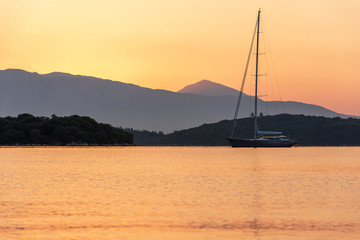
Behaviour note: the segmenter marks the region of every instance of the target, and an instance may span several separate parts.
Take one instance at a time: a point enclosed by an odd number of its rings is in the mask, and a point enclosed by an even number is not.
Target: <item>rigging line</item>
[[[267,34],[266,27],[263,21],[262,20],[262,25],[265,38],[268,43],[268,49],[270,58],[274,73],[275,79],[276,84],[278,89],[279,94],[282,107],[283,114],[285,111],[285,107],[282,98],[282,96],[279,85],[278,80],[277,74],[275,68],[274,63],[270,46]]]
[[[274,101],[276,98],[277,97],[274,90],[274,79],[272,69],[274,70],[276,68],[271,68],[271,66],[269,62],[272,62],[269,56],[266,56],[265,61],[266,67],[267,73],[268,71],[269,77],[265,79],[267,80],[266,84],[270,83],[269,92],[270,90],[272,95],[271,95],[273,99],[273,104],[271,104],[273,107],[273,114],[275,114],[279,113],[278,108],[278,103]],[[265,25],[263,20],[262,23],[264,35],[263,39],[262,37],[264,47],[267,52],[267,48],[269,48],[269,54],[270,52],[270,46],[269,42],[266,37],[267,37],[265,29]],[[270,104],[267,102],[266,101],[267,111]],[[267,100],[271,101],[268,99],[267,99]]]
[[[265,110],[267,115],[268,113],[268,109],[269,105],[268,100],[268,83],[270,78],[271,80],[271,73],[269,70],[269,75],[270,76],[266,75],[265,86],[265,91],[266,95],[265,100]],[[265,68],[266,70],[269,69],[267,58],[265,58]],[[265,47],[266,49],[266,46]]]
[[[237,119],[239,109],[243,92],[243,90],[247,73],[248,68],[250,60],[254,40],[257,27],[257,22],[254,29],[253,38],[252,36],[251,44],[248,56],[246,65],[245,70],[241,87],[241,90],[240,90],[238,99],[234,116],[234,121],[232,130],[231,135],[232,138],[234,133],[235,128],[237,125],[236,119]]]
[[[249,105],[248,103],[249,108],[248,115],[250,118],[252,111],[251,109],[253,108],[252,104],[253,104],[252,96],[254,95],[253,92],[253,86],[252,84],[248,84],[249,91],[250,95],[248,96],[250,96],[249,101]]]
[[[267,93],[268,87],[268,65],[267,60],[268,62],[267,55],[267,45],[264,37],[260,37],[259,39],[260,43],[259,47],[259,51],[257,55],[259,56],[258,60],[261,66],[265,66],[262,69],[261,74],[257,74],[258,77],[263,76],[265,76],[265,78],[259,78],[258,81],[262,83],[258,86],[258,91],[259,91],[264,94],[262,95],[258,95],[258,97],[266,96],[265,99],[261,99],[264,100],[259,103],[262,103],[258,105],[259,109],[259,112],[267,112],[268,106],[267,101],[268,91]],[[263,20],[261,17],[260,22],[261,22],[260,26],[259,33],[264,33],[262,25],[263,24]],[[261,55],[265,55],[264,57],[260,57]]]
[[[268,61],[267,50],[267,45],[264,37],[262,37],[261,40],[262,41],[263,51],[265,55],[263,58],[263,65],[265,66],[264,70],[265,70],[263,75],[265,75],[265,84],[261,84],[266,88],[262,90],[265,91],[265,96],[266,96],[263,103],[264,107],[263,108],[263,112],[264,110],[266,115],[267,114],[269,113],[269,105],[268,100],[269,92],[269,79],[271,79],[271,73]],[[261,29],[264,34],[263,26],[263,22],[264,22],[263,18],[261,18]]]

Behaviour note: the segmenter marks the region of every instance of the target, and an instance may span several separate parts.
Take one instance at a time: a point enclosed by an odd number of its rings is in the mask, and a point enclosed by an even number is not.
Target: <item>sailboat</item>
[[[258,88],[258,81],[259,73],[258,75],[259,63],[259,49],[260,17],[261,11],[259,8],[258,14],[257,21],[254,32],[249,53],[246,65],[245,71],[241,88],[238,99],[235,113],[234,118],[234,122],[231,134],[227,139],[232,147],[291,147],[297,144],[297,140],[292,140],[283,135],[282,132],[274,131],[260,131],[257,124],[258,120],[257,112],[258,94],[257,96]],[[256,34],[256,62],[255,85],[255,93],[254,126],[254,137],[251,139],[246,139],[238,138],[234,137],[234,131],[236,127],[237,123],[237,117],[239,109],[243,91],[246,76],[251,54],[254,43],[254,38]]]

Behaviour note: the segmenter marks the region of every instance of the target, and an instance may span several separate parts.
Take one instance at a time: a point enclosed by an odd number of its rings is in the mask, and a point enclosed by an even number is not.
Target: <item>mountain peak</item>
[[[68,74],[70,73],[56,72],[50,72],[52,73],[45,74],[45,76],[52,77],[67,77],[71,78],[75,76],[76,75]]]
[[[239,92],[235,89],[226,86],[218,83],[216,83],[205,79],[190,85],[185,86],[185,87],[177,92],[182,93],[189,93],[201,95],[206,96],[224,96],[226,95],[237,96]]]

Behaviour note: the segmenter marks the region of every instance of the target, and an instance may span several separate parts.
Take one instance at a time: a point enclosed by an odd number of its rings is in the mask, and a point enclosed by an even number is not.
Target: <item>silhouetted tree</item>
[[[16,117],[10,117],[0,118],[0,144],[4,145],[31,144],[65,145],[70,144],[93,144],[97,145],[112,144],[133,144],[133,135],[120,128],[113,127],[108,124],[97,123],[93,118],[74,115],[67,117],[58,117],[52,114],[51,118],[43,117],[35,117],[30,114],[25,113],[19,115]]]

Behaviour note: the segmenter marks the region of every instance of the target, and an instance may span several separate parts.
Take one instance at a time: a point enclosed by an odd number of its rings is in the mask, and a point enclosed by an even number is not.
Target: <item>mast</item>
[[[256,55],[256,66],[255,83],[255,108],[254,125],[254,139],[258,138],[257,137],[257,95],[258,77],[258,66],[259,46],[259,38],[260,20],[260,15],[261,11],[260,8],[258,12],[257,27],[257,38]]]

